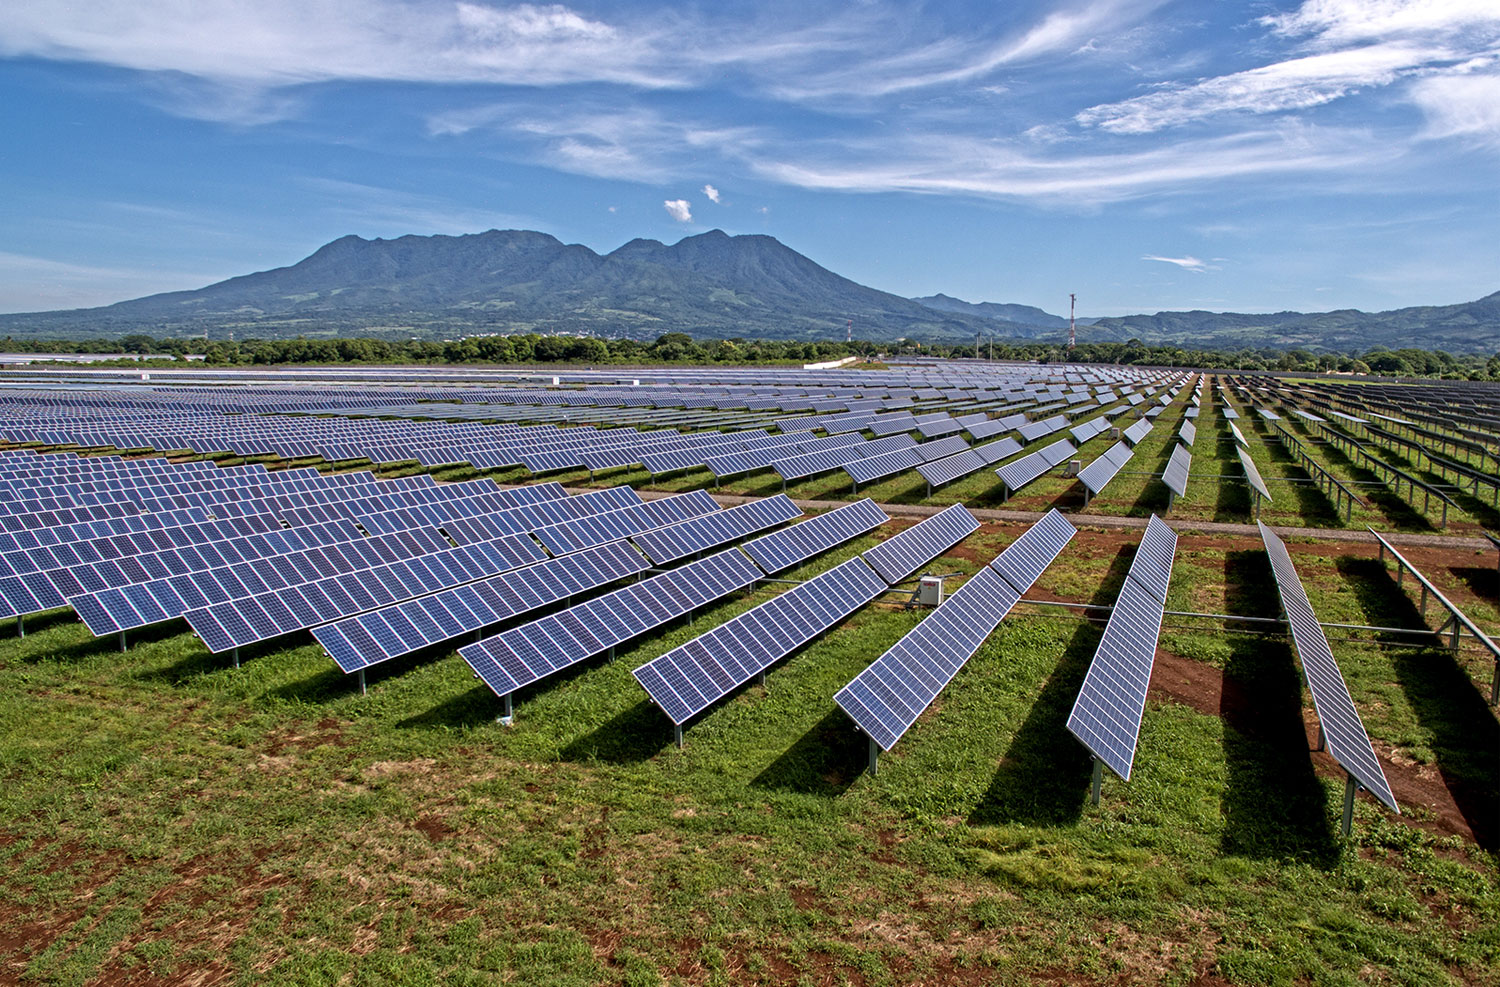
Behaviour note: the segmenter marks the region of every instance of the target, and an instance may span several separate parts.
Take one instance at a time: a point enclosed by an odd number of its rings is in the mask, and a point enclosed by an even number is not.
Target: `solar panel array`
[[[773,574],[798,564],[828,549],[872,530],[889,521],[889,516],[869,498],[859,501],[819,515],[780,531],[754,539],[743,546],[745,552],[768,574]]]
[[[772,528],[802,516],[802,512],[784,493],[773,497],[706,514],[696,518],[637,534],[631,539],[658,565],[667,564],[745,536]]]
[[[1126,441],[1122,440],[1117,442],[1099,457],[1079,471],[1079,478],[1091,494],[1097,494],[1106,486],[1132,457],[1134,450]]]
[[[313,628],[312,634],[345,673],[354,672],[526,613],[646,570],[649,563],[626,541],[617,541],[515,570],[494,577]]]
[[[1054,509],[960,588],[910,632],[839,691],[833,699],[881,750],[889,751],[982,644],[1039,575],[1077,531]]]
[[[1062,439],[999,468],[996,472],[1009,492],[1015,492],[1078,452],[1069,440]]]
[[[1128,782],[1132,770],[1177,543],[1176,533],[1156,516],[1152,515],[1067,722],[1067,729],[1119,777]]]
[[[1080,445],[1112,427],[1108,417],[1102,416],[1083,422],[1069,429],[1074,441]]]
[[[963,505],[955,504],[886,540],[879,545],[863,553],[863,557],[888,584],[895,585],[978,529],[979,523]]]
[[[955,455],[925,463],[917,467],[917,471],[927,482],[932,489],[1004,460],[1022,449],[1022,445],[1013,436],[965,450]]]
[[[458,649],[461,657],[497,696],[507,696],[519,689],[685,615],[697,607],[754,584],[763,574],[740,550],[731,548]]]
[[[1269,527],[1259,523],[1260,532],[1273,572],[1296,652],[1303,669],[1329,753],[1355,780],[1391,810],[1399,812],[1396,802],[1341,673],[1283,542]]]
[[[856,556],[635,669],[633,675],[656,704],[679,726],[830,628],[887,590],[885,582],[862,560]]]

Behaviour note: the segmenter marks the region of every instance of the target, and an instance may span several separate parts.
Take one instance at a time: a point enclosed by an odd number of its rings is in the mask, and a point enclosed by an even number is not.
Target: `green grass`
[[[1236,984],[1493,983],[1500,977],[1500,874],[1493,852],[1359,800],[1353,839],[1337,837],[1341,782],[1314,772],[1302,715],[1308,704],[1285,638],[1195,624],[1167,627],[1162,646],[1224,676],[1226,703],[1216,712],[1156,701],[1148,708],[1131,782],[1106,777],[1101,807],[1088,805],[1089,759],[1062,726],[1100,635],[1099,625],[1024,606],[1010,616],[870,778],[864,742],[830,697],[921,618],[891,606],[867,608],[689,726],[682,751],[629,670],[775,593],[766,587],[730,600],[519,694],[513,727],[497,725],[498,702],[451,653],[392,663],[361,696],[306,637],[261,648],[234,670],[177,626],[133,635],[126,654],[61,614],[30,620],[27,637],[0,640],[0,943],[11,981],[57,985],[198,978],[248,984],[1021,984],[1064,974],[1077,982],[1186,984],[1205,974]],[[1488,669],[1473,658],[1357,640],[1333,646],[1376,745],[1444,778],[1480,813],[1497,804],[1497,727],[1476,686]],[[1169,607],[1275,614],[1263,556],[1226,542],[1181,550]],[[1323,620],[1383,624],[1412,620],[1413,603],[1368,559],[1295,555]],[[1110,602],[1133,552],[1084,552],[1079,541],[1044,576],[1038,590],[1081,601]],[[1021,529],[985,530],[964,543],[964,555],[987,560]],[[805,568],[808,576],[870,545],[863,539]],[[953,557],[931,568],[973,571],[974,559]]]

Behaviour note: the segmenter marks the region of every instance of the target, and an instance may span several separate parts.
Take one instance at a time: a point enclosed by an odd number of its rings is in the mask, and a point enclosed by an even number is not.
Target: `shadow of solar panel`
[[[1178,445],[1173,451],[1163,475],[1163,481],[1174,494],[1179,497],[1185,496],[1192,456],[1187,447]]]
[[[633,675],[653,700],[679,726],[834,625],[887,590],[885,582],[860,559],[854,558],[801,584],[634,670]]]
[[[1076,448],[1068,440],[1062,439],[999,468],[996,472],[1010,492],[1017,491],[1069,457],[1076,454]]]
[[[1003,576],[1007,582],[1019,595],[1027,592],[1033,583],[1076,534],[1076,528],[1054,507],[988,564]]]
[[[1246,482],[1262,497],[1269,503],[1272,499],[1270,493],[1256,466],[1243,447],[1238,447],[1236,451],[1245,473]]]
[[[451,639],[644,571],[648,562],[625,541],[617,541],[508,572],[487,579],[402,603],[393,608],[411,621],[419,611],[432,619],[442,633],[432,641]],[[390,633],[385,610],[377,610],[315,628],[311,633],[346,674],[417,650]]]
[[[863,557],[889,584],[894,585],[978,529],[979,523],[963,505],[955,504],[896,535],[863,553]]]
[[[784,530],[754,539],[743,546],[745,552],[768,574],[773,574],[811,558],[830,548],[870,531],[889,521],[889,517],[870,498],[813,517]]]
[[[1283,542],[1269,527],[1257,522],[1273,572],[1296,652],[1304,671],[1329,753],[1355,780],[1391,810],[1400,813],[1394,797],[1341,673]]]
[[[760,571],[735,548],[686,565],[459,649],[459,654],[496,694],[502,696],[686,614],[702,604],[751,585],[761,577]]]
[[[882,750],[890,750],[981,645],[1020,597],[997,571],[986,566],[977,573],[911,631],[839,691],[833,699]]]
[[[664,565],[757,532],[763,531],[802,516],[802,511],[783,493],[764,500],[747,503],[633,536],[633,542],[658,565]]]

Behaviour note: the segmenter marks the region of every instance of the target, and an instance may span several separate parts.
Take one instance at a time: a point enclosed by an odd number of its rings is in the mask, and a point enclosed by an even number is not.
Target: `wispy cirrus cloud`
[[[1141,260],[1166,263],[1194,273],[1203,273],[1209,270],[1219,269],[1206,262],[1190,255],[1181,257],[1171,257],[1155,255],[1142,255]]]
[[[17,253],[0,251],[0,312],[30,312],[111,304],[126,298],[208,284],[230,275],[198,272],[76,263]]]

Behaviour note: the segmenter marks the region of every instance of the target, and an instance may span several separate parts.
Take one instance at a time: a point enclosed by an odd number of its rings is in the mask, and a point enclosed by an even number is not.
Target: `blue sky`
[[[605,252],[638,235],[669,241],[710,229],[771,234],[834,271],[888,292],[1031,304],[1062,314],[1076,291],[1082,316],[1199,308],[1218,311],[1377,309],[1468,301],[1500,288],[1500,4],[1497,0],[1003,3],[789,2],[511,4],[484,0],[12,0],[0,16],[0,312],[95,305],[293,263],[332,238],[532,228]]]

